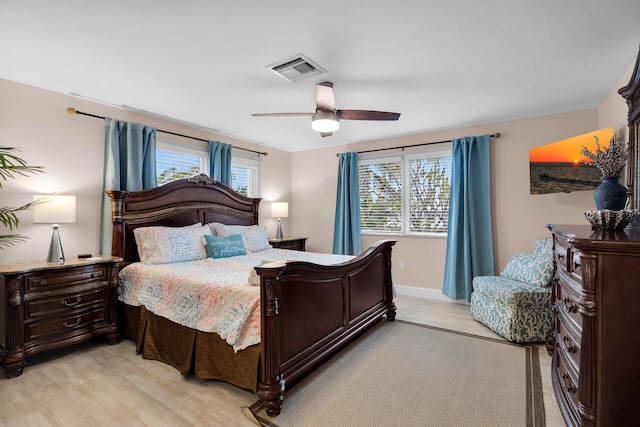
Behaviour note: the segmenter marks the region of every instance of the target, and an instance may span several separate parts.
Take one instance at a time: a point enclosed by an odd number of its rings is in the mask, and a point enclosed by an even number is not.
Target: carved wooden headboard
[[[139,260],[133,232],[137,227],[156,226],[186,226],[199,222],[203,224],[218,222],[231,225],[251,225],[258,224],[259,204],[261,198],[247,198],[228,187],[202,174],[193,177],[174,181],[156,188],[136,192],[116,191],[106,191],[112,202],[112,220],[113,224],[112,255],[122,257],[125,265]]]

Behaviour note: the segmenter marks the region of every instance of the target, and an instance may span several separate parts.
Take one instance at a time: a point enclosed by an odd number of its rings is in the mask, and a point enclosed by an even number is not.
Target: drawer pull
[[[65,299],[62,299],[60,302],[61,305],[66,305],[64,306],[71,307],[77,305],[81,300],[81,296],[77,296],[75,302],[69,302]]]
[[[563,372],[562,377],[564,380],[564,387],[566,391],[570,393],[576,391],[576,387],[572,384],[568,382],[568,381],[570,377],[568,374],[564,373]]]
[[[41,281],[40,279],[40,285],[46,285],[47,281],[46,279],[42,279]]]
[[[581,266],[581,264],[575,261],[574,261],[573,265],[573,269],[576,270],[580,268]]]
[[[76,322],[72,324],[69,324],[65,322],[61,322],[61,325],[65,327],[69,328],[73,327],[77,325],[81,322],[81,317],[77,317]]]
[[[576,349],[575,345],[570,342],[570,338],[566,336],[565,335],[562,339],[562,341],[564,344],[564,348],[568,353],[572,353],[576,351]]]
[[[561,253],[557,253],[557,257],[559,261],[560,260],[564,259],[565,255],[566,254]]]
[[[570,302],[569,298],[564,298],[562,302],[565,309],[568,313],[570,313],[574,311],[576,311],[576,306],[574,303],[570,303]]]

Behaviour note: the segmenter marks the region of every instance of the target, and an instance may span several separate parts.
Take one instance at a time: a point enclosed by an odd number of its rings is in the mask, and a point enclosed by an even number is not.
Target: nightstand
[[[305,245],[307,238],[305,237],[284,237],[286,238],[278,239],[270,238],[269,242],[274,248],[283,249],[289,249],[294,250],[305,251]]]
[[[71,259],[62,264],[40,261],[14,264],[0,265],[0,358],[9,379],[21,375],[26,363],[26,357],[43,351],[63,347],[83,341],[95,336],[105,334],[109,344],[116,344],[119,340],[117,322],[117,274],[121,257],[98,256],[85,259]]]

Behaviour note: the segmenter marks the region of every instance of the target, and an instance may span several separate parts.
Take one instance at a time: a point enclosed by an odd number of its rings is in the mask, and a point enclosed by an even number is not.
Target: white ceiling
[[[244,1],[224,0],[177,1],[0,0],[0,78],[87,98],[170,119],[288,151],[297,151],[436,130],[598,107],[636,57],[640,43],[640,0],[469,0],[465,1],[401,0]],[[343,121],[333,137],[323,138],[311,129],[309,117],[254,118],[252,112],[314,112],[313,84],[323,81],[333,81],[337,109],[365,109],[401,112],[398,122]],[[266,66],[301,53],[329,72],[292,83],[268,70]]]

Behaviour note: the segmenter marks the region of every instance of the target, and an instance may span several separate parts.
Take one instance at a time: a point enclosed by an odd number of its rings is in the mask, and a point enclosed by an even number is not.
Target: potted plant
[[[0,188],[2,188],[2,181],[15,178],[18,176],[26,176],[44,172],[44,168],[39,166],[29,166],[22,158],[18,157],[16,153],[20,151],[18,148],[12,147],[0,146]],[[40,201],[33,201],[22,206],[16,207],[0,207],[0,223],[10,231],[19,225],[20,221],[16,214],[17,212],[24,211],[29,209]],[[23,241],[29,237],[18,234],[0,234],[0,250],[17,243]]]
[[[597,210],[602,210],[606,209],[615,211],[624,210],[627,199],[627,187],[619,182],[620,175],[627,162],[627,146],[623,138],[623,129],[614,134],[608,147],[601,147],[597,136],[595,137],[596,149],[594,153],[590,152],[584,144],[580,153],[592,161],[584,163],[597,167],[602,172],[602,183],[594,190],[594,198]]]

